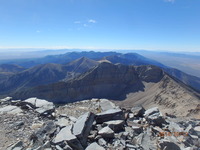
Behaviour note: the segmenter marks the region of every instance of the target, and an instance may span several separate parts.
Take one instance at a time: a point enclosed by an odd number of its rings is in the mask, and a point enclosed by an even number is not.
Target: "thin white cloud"
[[[35,31],[38,33],[41,33],[41,31],[39,30]]]
[[[176,1],[174,0],[163,0],[166,2],[174,3]]]
[[[84,27],[88,27],[88,25],[87,24],[83,24]]]
[[[97,21],[93,19],[91,19],[87,21],[89,22],[87,23],[97,23]]]
[[[76,21],[73,23],[77,24],[81,24],[81,21]]]

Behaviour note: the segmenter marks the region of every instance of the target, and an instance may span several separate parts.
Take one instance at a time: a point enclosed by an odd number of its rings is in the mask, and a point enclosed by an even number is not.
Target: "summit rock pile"
[[[54,106],[54,104],[45,100],[34,98],[30,98],[23,101],[19,100],[14,100],[10,97],[0,100],[0,142],[0,149],[15,150],[98,150],[199,150],[200,144],[200,120],[183,117],[177,117],[171,114],[167,114],[163,115],[161,111],[156,107],[146,110],[141,106],[134,107],[129,109],[120,108],[110,101],[106,99],[94,99],[81,101],[60,106]]]

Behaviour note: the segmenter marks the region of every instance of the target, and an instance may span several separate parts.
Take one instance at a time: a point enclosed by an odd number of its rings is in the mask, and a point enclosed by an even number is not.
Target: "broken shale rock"
[[[110,109],[106,111],[101,113],[96,114],[96,122],[98,123],[102,123],[107,121],[116,120],[124,120],[124,114],[122,110],[120,109]]]
[[[48,117],[48,115],[40,116],[42,115],[35,110],[42,107],[47,102],[43,101],[39,104],[40,100],[31,98],[28,102],[20,101],[19,100],[14,102],[12,100],[5,104],[0,103],[0,109],[10,106],[14,106],[22,109],[23,112],[19,114],[15,114],[3,113],[0,117],[0,141],[0,149],[4,150],[8,148],[24,150],[85,150],[83,149],[92,150],[138,150],[155,150],[159,148],[161,150],[167,149],[174,150],[196,150],[200,147],[199,132],[200,120],[190,118],[163,116],[157,107],[155,107],[144,111],[142,107],[138,107],[133,109],[121,109],[107,100],[100,99],[95,99],[78,102],[55,107],[54,105],[50,109],[55,115],[55,117]],[[103,106],[105,111],[100,113],[95,109]],[[28,109],[23,109],[25,105]],[[102,101],[104,105],[100,105]],[[109,107],[105,106],[109,103]]]
[[[92,127],[95,115],[93,113],[89,112],[86,113],[78,118],[73,127],[72,132],[79,140],[84,147],[88,146],[87,145],[87,138],[90,132],[91,128]]]
[[[161,126],[166,123],[165,119],[164,119],[162,114],[159,110],[158,107],[154,107],[154,108],[149,109],[145,111],[144,116],[149,123],[150,124],[156,126]]]
[[[66,126],[66,127],[61,129],[60,131],[53,140],[52,142],[56,145],[57,143],[58,145],[66,141],[69,146],[75,150],[84,150],[84,149],[81,144],[80,142],[75,135],[73,135],[71,131],[72,127],[71,124],[70,126]]]
[[[143,117],[144,113],[145,113],[145,109],[141,106],[137,106],[137,107],[130,108],[132,109],[130,110],[134,117]]]

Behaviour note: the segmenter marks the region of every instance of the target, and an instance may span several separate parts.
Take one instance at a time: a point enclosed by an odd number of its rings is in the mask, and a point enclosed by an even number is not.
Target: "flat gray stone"
[[[66,141],[71,148],[79,150],[84,150],[84,149],[79,141],[76,136],[72,134],[71,130],[72,126],[70,125],[71,126],[67,126],[61,129],[60,131],[53,140],[52,142],[55,144],[58,144],[62,142]]]
[[[91,128],[93,124],[94,118],[95,115],[93,113],[89,112],[86,113],[78,118],[73,127],[72,132],[76,137],[77,135],[77,137],[83,146],[86,147],[87,145],[87,138],[90,132]]]
[[[96,143],[97,142],[95,142],[91,144],[85,149],[88,150],[105,150],[105,148],[104,148]]]
[[[134,117],[143,117],[143,116],[145,112],[145,110],[142,106],[139,106],[131,108],[131,111]]]
[[[42,114],[46,112],[54,109],[55,107],[53,103],[51,102],[46,101],[46,100],[34,98],[30,98],[25,100],[22,102],[28,103],[37,108],[35,109],[38,113]]]
[[[16,106],[8,105],[10,106],[6,106],[2,108],[0,108],[0,114],[6,113],[9,114],[19,114],[23,112],[24,111],[20,108]]]
[[[60,131],[53,140],[52,142],[55,144],[57,144],[64,141],[68,141],[77,139],[76,136],[71,133],[71,130],[72,126],[70,125],[71,126],[67,126],[61,129]]]
[[[96,116],[96,122],[98,123],[102,123],[107,121],[116,120],[124,120],[124,116],[122,110],[120,109],[110,109],[104,112],[100,113],[99,112]]]
[[[100,135],[105,138],[113,138],[114,136],[114,131],[110,128],[108,126],[103,128],[97,133]]]

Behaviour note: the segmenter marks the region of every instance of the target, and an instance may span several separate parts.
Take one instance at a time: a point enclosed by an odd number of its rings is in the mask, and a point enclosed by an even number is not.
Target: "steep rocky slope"
[[[177,69],[173,68],[165,68],[164,70],[168,73],[174,77],[178,79],[187,85],[191,86],[191,87],[199,92],[200,92],[200,78],[195,76],[190,75]]]

